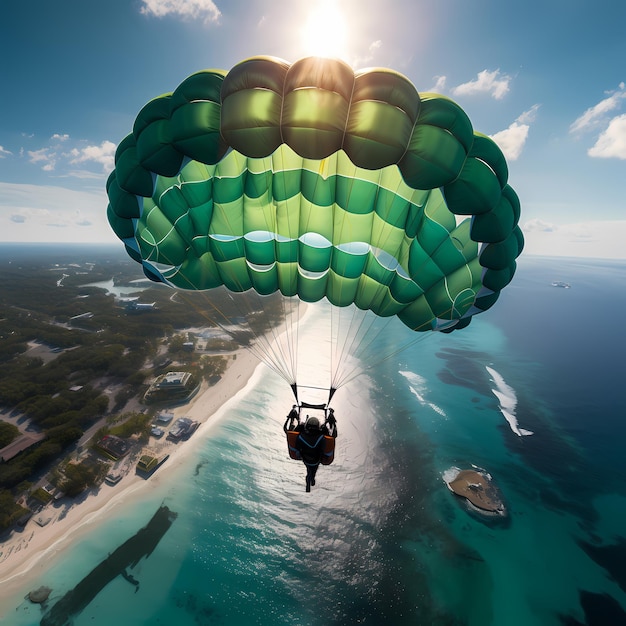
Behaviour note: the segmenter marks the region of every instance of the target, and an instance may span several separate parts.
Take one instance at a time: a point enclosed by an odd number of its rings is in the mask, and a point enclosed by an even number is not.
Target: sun
[[[348,39],[349,31],[345,17],[336,0],[318,0],[305,20],[301,32],[301,43],[305,56],[337,57],[348,61]]]

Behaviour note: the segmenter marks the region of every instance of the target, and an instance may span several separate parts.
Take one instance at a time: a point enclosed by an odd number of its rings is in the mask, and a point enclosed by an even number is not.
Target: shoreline
[[[211,418],[222,409],[246,387],[253,377],[256,370],[263,365],[251,352],[242,348],[233,353],[223,377],[212,387],[203,382],[197,395],[186,404],[172,408],[175,418],[186,416],[201,423],[189,441],[175,442],[166,439],[143,446],[169,455],[167,463],[146,480],[134,472],[134,463],[128,463],[124,476],[117,485],[111,486],[104,483],[94,492],[89,492],[86,497],[78,502],[70,502],[68,507],[61,506],[57,508],[50,504],[32,517],[21,532],[15,531],[0,546],[0,599],[7,599],[14,596],[31,583],[36,584],[36,580],[56,556],[80,536],[105,519],[115,508],[127,503],[130,497],[149,489],[155,481],[162,482],[166,472],[182,465],[188,452],[204,439],[209,428],[214,422]],[[36,518],[52,518],[45,526],[38,526]]]

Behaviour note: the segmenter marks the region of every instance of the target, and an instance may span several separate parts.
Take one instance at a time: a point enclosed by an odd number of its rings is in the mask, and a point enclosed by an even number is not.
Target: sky
[[[152,98],[175,89],[188,75],[206,68],[229,69],[242,60],[255,55],[274,55],[291,63],[308,55],[339,56],[356,70],[374,66],[391,68],[407,76],[419,92],[435,91],[452,98],[466,111],[475,129],[494,138],[508,159],[510,184],[521,199],[525,254],[626,259],[626,34],[626,2],[606,0],[531,0],[521,3],[484,0],[94,0],[6,0],[0,23],[0,241],[108,243],[118,242],[106,219],[106,179],[113,169],[115,147],[131,130],[138,111]]]

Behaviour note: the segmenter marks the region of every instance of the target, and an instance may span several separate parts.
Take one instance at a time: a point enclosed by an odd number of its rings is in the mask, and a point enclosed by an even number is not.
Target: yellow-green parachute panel
[[[223,285],[234,291],[276,292],[314,302],[325,298],[336,306],[353,305],[381,316],[396,316],[414,330],[449,330],[466,326],[473,315],[490,307],[513,276],[523,246],[518,197],[507,183],[508,169],[502,153],[491,139],[474,131],[466,113],[450,99],[431,93],[419,94],[406,77],[387,68],[355,72],[341,61],[310,57],[291,64],[271,57],[254,57],[228,71],[206,70],[188,77],[175,91],[148,102],[138,115],[132,132],[118,145],[115,169],[107,182],[109,222],[131,257],[142,264],[148,277],[183,289],[204,290]]]

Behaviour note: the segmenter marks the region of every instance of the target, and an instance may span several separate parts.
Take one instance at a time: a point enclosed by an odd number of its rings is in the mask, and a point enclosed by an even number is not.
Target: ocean
[[[626,442],[625,341],[621,324],[626,305],[626,262],[522,257],[517,275],[495,306],[458,333],[432,334],[397,353],[414,338],[400,322],[382,325],[361,364],[363,373],[338,389],[333,400],[340,430],[334,464],[320,468],[316,487],[306,494],[303,464],[289,459],[281,425],[294,399],[288,384],[262,364],[247,387],[218,412],[209,436],[190,440],[185,464],[169,472],[149,491],[104,517],[101,524],[77,539],[13,603],[4,623],[17,626],[40,624],[45,611],[21,597],[41,584],[52,588],[48,611],[149,521],[162,505],[176,514],[157,545],[122,576],[115,577],[66,620],[73,624],[276,626],[419,625],[446,626],[617,626],[626,624],[626,474],[622,451]],[[469,508],[448,489],[444,480],[462,468],[487,472],[502,493],[508,516],[489,517]],[[300,330],[300,354],[304,359],[302,378],[324,371],[320,339],[314,306]]]

